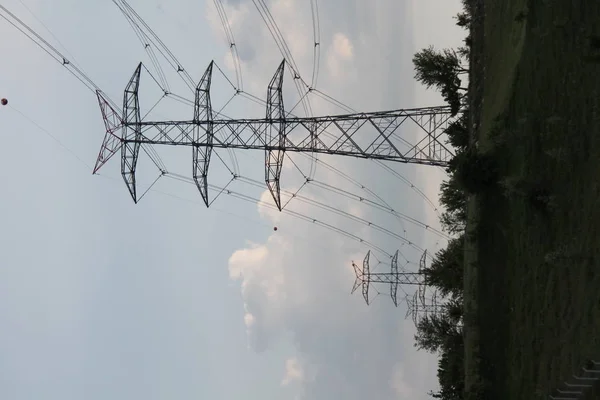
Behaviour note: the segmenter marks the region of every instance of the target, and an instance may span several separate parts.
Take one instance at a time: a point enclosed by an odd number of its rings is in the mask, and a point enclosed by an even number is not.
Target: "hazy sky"
[[[394,308],[385,288],[369,308],[358,293],[349,295],[354,279],[350,261],[361,261],[370,247],[322,227],[223,194],[206,210],[195,186],[163,177],[136,206],[120,177],[118,155],[94,177],[86,165],[93,165],[105,131],[95,96],[67,71],[5,21],[0,19],[0,97],[9,98],[9,106],[0,108],[1,159],[0,302],[0,398],[8,400],[124,399],[365,399],[425,399],[427,391],[436,387],[436,359],[413,348],[413,322],[405,319],[405,305]],[[441,104],[440,97],[414,83],[411,59],[415,51],[431,44],[438,47],[457,46],[464,35],[451,18],[459,11],[459,0],[319,0],[320,34],[320,73],[316,88],[356,109],[368,111]],[[55,1],[7,0],[2,3],[77,64],[119,105],[124,87],[140,60],[153,66],[125,18],[110,0],[59,0]],[[133,0],[129,1],[197,81],[212,59],[235,81],[227,40],[213,1],[170,0]],[[374,197],[357,186],[367,187],[397,210],[436,226],[436,212],[406,181],[410,181],[436,203],[441,171],[425,167],[391,165],[406,182],[370,161],[322,156],[322,160],[358,181],[358,185],[318,164],[314,178],[369,199]],[[242,63],[243,89],[264,99],[268,81],[283,58],[252,0],[223,0]],[[313,25],[309,0],[265,0],[305,79],[310,81],[313,63]],[[435,252],[445,241],[419,227],[309,184],[299,193],[386,227]],[[417,262],[420,254],[396,239],[328,211],[294,200],[288,208],[354,234],[392,253],[399,247],[410,261]],[[191,177],[191,150],[159,149],[170,170]],[[236,152],[242,175],[262,181],[263,153]],[[265,109],[238,95],[223,111],[229,115],[260,117]],[[166,99],[155,112],[155,118],[192,118],[191,108]],[[212,92],[214,107],[219,109],[234,92],[223,77],[216,73]],[[151,77],[144,74],[140,96],[143,110],[148,110],[159,96]],[[303,178],[287,159],[282,180],[283,189],[296,190]],[[222,187],[229,179],[226,167],[213,156],[209,181]],[[235,181],[230,189],[272,203],[267,191]],[[158,176],[146,159],[138,167],[141,192]],[[314,114],[341,113],[340,109],[311,95]],[[292,78],[286,70],[284,101],[289,108],[297,101]],[[174,91],[185,93],[177,74],[161,61]],[[296,155],[301,170],[308,171],[308,161]],[[229,155],[223,150],[219,154],[229,165]]]

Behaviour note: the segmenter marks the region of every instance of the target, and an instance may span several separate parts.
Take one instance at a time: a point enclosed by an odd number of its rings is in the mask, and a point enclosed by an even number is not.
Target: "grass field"
[[[481,152],[494,152],[507,183],[478,196],[470,202],[470,220],[476,221],[477,239],[472,242],[473,254],[466,261],[465,282],[466,298],[477,303],[465,308],[476,310],[475,330],[467,338],[467,345],[476,346],[481,362],[478,366],[478,374],[488,386],[485,399],[546,399],[550,391],[579,368],[586,358],[600,357],[600,51],[592,38],[600,36],[600,2],[585,0],[528,1],[524,0],[482,0],[484,4],[483,37],[479,47],[481,63],[474,79],[482,81],[480,121],[476,132]],[[466,366],[473,365],[472,356],[466,353]],[[469,286],[478,290],[468,296]],[[469,263],[476,264],[469,271]]]

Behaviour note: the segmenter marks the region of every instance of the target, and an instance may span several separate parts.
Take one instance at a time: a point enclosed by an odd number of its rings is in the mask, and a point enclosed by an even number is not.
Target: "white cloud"
[[[273,208],[275,206],[275,202],[271,193],[268,189],[262,192],[260,198],[261,204],[258,205],[258,209],[259,213],[262,218],[267,219],[271,222],[276,225],[281,219],[281,213],[277,209]],[[265,205],[264,203],[271,205],[269,206]]]
[[[397,324],[405,312],[392,308],[388,298],[382,298],[369,308],[364,304],[360,291],[350,297],[350,290],[355,278],[350,261],[361,262],[366,252],[351,250],[354,246],[317,229],[308,234],[304,224],[285,214],[280,214],[280,227],[263,245],[249,244],[232,255],[229,262],[231,277],[240,280],[246,311],[246,322],[251,348],[259,352],[274,348],[277,342],[291,337],[300,357],[286,363],[285,384],[296,382],[304,398],[326,399],[343,395],[352,400],[377,393],[387,398],[405,386],[414,386],[414,375],[402,376],[396,371],[399,360],[404,360],[412,350],[412,337],[402,341],[405,324]],[[312,366],[313,379],[306,379],[305,362]],[[321,243],[329,252],[318,251],[312,244],[313,240]],[[295,204],[294,209],[308,214],[309,207]],[[295,240],[293,235],[306,237],[310,235],[311,242]],[[343,228],[346,223],[339,217],[334,223]],[[326,216],[311,210],[311,214],[320,219]]]
[[[336,33],[333,38],[332,42],[327,54],[327,65],[330,76],[333,78],[343,80],[341,79],[347,80],[351,78],[353,69],[353,46],[349,38],[345,35],[341,33]]]
[[[250,329],[254,323],[254,316],[250,313],[246,312],[244,315],[244,322],[246,326]]]
[[[282,380],[281,384],[284,386],[288,385],[293,382],[302,382],[304,379],[304,369],[297,358],[291,358],[286,360],[285,367],[285,374]]]
[[[333,38],[333,43],[332,47],[335,54],[345,61],[351,61],[353,56],[353,47],[348,37],[341,33],[336,33]]]
[[[283,309],[279,305],[284,304],[287,298],[285,276],[282,267],[285,257],[285,249],[287,245],[278,235],[272,235],[266,244],[261,245],[253,243],[248,243],[247,247],[234,252],[229,260],[229,273],[231,278],[235,280],[241,280],[242,295],[246,302],[244,320],[249,337],[250,346],[257,351],[261,351],[267,348],[269,342],[281,332],[279,321],[282,316]],[[270,304],[272,307],[262,307],[262,304]]]
[[[355,276],[350,261],[362,262],[367,248],[340,236],[266,207],[258,206],[260,217],[279,227],[263,244],[249,244],[236,251],[229,260],[230,276],[240,282],[246,314],[244,318],[251,349],[265,352],[281,340],[292,341],[298,356],[287,360],[282,379],[273,377],[280,383],[298,391],[301,397],[319,400],[343,397],[348,400],[370,397],[386,399],[409,397],[426,399],[426,391],[435,386],[435,366],[430,355],[415,352],[410,321],[403,321],[405,310],[394,308],[387,297],[367,308],[359,292],[349,296]],[[386,37],[393,29],[395,35],[402,32],[397,23],[404,7],[394,0],[382,0],[376,9],[367,7],[360,1],[344,2],[344,7],[320,1],[322,58],[319,89],[355,107],[370,108],[412,106],[412,73],[401,70],[411,63],[405,52],[400,54],[397,39]],[[256,93],[262,93],[282,56],[256,10],[246,10],[251,1],[238,1],[225,6],[239,47],[252,46],[255,57],[244,62],[242,66],[246,84]],[[284,35],[305,80],[309,81],[312,63],[312,44],[310,7],[307,3],[289,0],[273,0],[267,4]],[[372,229],[354,226],[345,219],[295,201],[289,207],[365,238],[375,240]],[[331,114],[341,110],[312,97],[314,115]],[[373,213],[358,205],[346,205],[343,210],[367,219],[373,218]],[[287,74],[283,89],[286,105],[294,104],[292,78]],[[355,176],[365,172],[343,161],[336,165],[346,173]],[[322,168],[318,172],[330,182],[340,178]],[[261,193],[261,200],[274,204],[269,190]],[[303,192],[324,201],[324,195]],[[400,196],[397,189],[389,192],[396,197]],[[428,188],[427,194],[436,194],[435,190]],[[372,69],[377,66],[384,68],[384,72]],[[288,180],[286,188],[295,185]]]
[[[266,247],[250,243],[250,247],[245,249],[236,251],[231,257],[229,261],[229,269],[230,277],[234,279],[242,277],[248,273],[247,265],[255,265],[257,269],[266,258],[267,254]]]

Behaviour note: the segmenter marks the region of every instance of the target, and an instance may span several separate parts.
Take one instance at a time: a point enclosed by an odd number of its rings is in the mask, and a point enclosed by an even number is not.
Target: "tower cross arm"
[[[371,272],[369,277],[370,283],[381,283],[385,284],[396,283],[402,285],[418,285],[423,283],[423,278],[422,274],[418,273],[403,272],[395,273],[375,273]]]
[[[434,107],[316,117],[292,117],[249,119],[214,119],[210,120],[125,122],[124,125],[135,129],[142,134],[131,140],[147,144],[180,145],[263,150],[280,150],[294,152],[309,152],[422,164],[446,166],[453,153],[440,139],[451,115],[448,107]],[[273,140],[267,133],[272,124],[285,124],[285,140]],[[400,132],[400,126],[410,124],[423,133],[420,140],[410,139],[416,135]],[[213,136],[193,134],[195,129],[210,126]],[[200,129],[205,132],[210,130]]]

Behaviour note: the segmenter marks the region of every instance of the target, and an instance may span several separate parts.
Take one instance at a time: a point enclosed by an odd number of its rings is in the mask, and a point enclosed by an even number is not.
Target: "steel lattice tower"
[[[223,148],[263,150],[265,154],[265,181],[279,210],[281,210],[280,179],[285,152],[306,152],[339,155],[445,167],[454,154],[440,139],[451,118],[450,108],[446,106],[314,117],[290,117],[285,114],[282,90],[285,60],[280,64],[268,86],[266,116],[259,119],[215,119],[211,105],[210,90],[214,62],[210,63],[195,90],[194,114],[192,120],[176,121],[145,121],[141,119],[138,93],[142,64],[139,64],[125,89],[122,113],[115,110],[101,92],[96,92],[105,124],[106,132],[94,169],[95,174],[119,149],[121,153],[121,173],[133,200],[137,203],[138,199],[136,188],[136,168],[141,145],[165,145],[188,146],[192,148],[192,175],[205,204],[209,206],[208,180],[208,169],[213,148]],[[426,133],[424,138],[412,141],[396,132],[400,126],[410,122],[420,131]],[[374,133],[371,138],[366,136],[369,127]]]
[[[411,317],[416,327],[420,320],[425,317],[435,315],[440,313],[444,310],[444,305],[437,302],[437,292],[434,292],[430,298],[428,299],[419,296],[419,292],[415,292],[412,299],[407,295],[405,299],[407,304],[407,312],[405,318]]]
[[[436,314],[442,311],[444,306],[437,302],[437,294],[435,291],[430,298],[426,298],[426,293],[427,287],[423,271],[426,264],[427,251],[424,252],[420,259],[418,272],[410,272],[400,271],[398,265],[398,260],[399,250],[391,257],[391,268],[390,272],[371,272],[370,261],[370,250],[363,259],[362,267],[352,262],[356,277],[351,293],[354,293],[360,286],[362,289],[362,294],[368,306],[370,304],[369,289],[372,284],[382,284],[390,286],[390,296],[395,306],[399,305],[397,296],[397,292],[399,285],[417,286],[417,289],[412,296],[406,295],[405,300],[407,304],[407,311],[406,318],[411,317],[416,326],[421,318],[428,315]]]
[[[399,251],[396,251],[391,260],[391,272],[371,272],[370,261],[370,251],[368,251],[362,263],[362,267],[352,262],[356,277],[351,293],[354,293],[360,286],[362,289],[362,293],[366,303],[370,305],[369,290],[371,284],[384,284],[390,286],[390,295],[395,306],[398,306],[397,291],[399,285],[414,285],[420,288],[425,286],[424,275],[420,272],[400,272],[398,265],[398,257]]]

